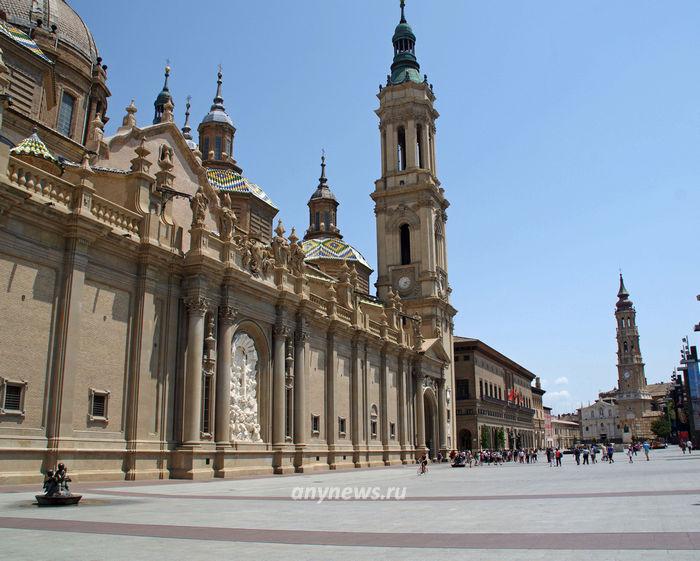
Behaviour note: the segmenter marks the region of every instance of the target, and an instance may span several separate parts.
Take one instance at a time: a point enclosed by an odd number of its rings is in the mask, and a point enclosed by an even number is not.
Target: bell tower
[[[636,322],[636,312],[624,283],[622,275],[620,273],[620,284],[618,293],[615,314],[617,324],[618,364],[618,404],[620,415],[626,426],[639,437],[644,429],[642,420],[644,413],[651,410],[651,396],[646,389],[647,383],[639,342],[639,334]]]
[[[425,339],[443,338],[443,347],[452,356],[452,343],[450,333],[455,310],[449,303],[449,293],[445,228],[449,203],[437,175],[435,136],[438,113],[434,108],[435,96],[426,76],[421,77],[420,68],[415,52],[416,37],[406,19],[402,0],[400,21],[393,34],[394,59],[385,86],[379,86],[379,107],[377,111],[381,144],[381,178],[375,182],[375,189],[371,196],[375,203],[377,234],[378,277],[376,284],[379,298],[386,299],[391,289],[402,297],[405,311],[412,315],[418,314],[422,319],[422,334]]]

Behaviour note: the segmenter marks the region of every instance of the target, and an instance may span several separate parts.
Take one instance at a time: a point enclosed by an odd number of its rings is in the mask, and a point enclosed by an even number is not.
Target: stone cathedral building
[[[278,221],[274,198],[248,178],[236,156],[235,124],[225,107],[223,78],[220,71],[211,108],[193,133],[188,102],[182,127],[175,123],[167,68],[163,88],[155,100],[153,117],[142,118],[132,101],[113,137],[104,134],[110,96],[106,70],[89,29],[64,0],[0,0],[0,286],[0,482],[35,481],[42,471],[63,460],[79,478],[212,478],[247,473],[282,473],[395,464],[454,446],[453,316],[447,270],[445,193],[437,177],[434,94],[415,57],[415,36],[402,11],[393,38],[394,56],[390,74],[378,93],[381,175],[369,194],[375,202],[378,253],[376,295],[370,292],[371,265],[340,234],[341,215],[323,163],[318,187],[297,186],[300,192],[311,192],[308,227],[302,237]]]

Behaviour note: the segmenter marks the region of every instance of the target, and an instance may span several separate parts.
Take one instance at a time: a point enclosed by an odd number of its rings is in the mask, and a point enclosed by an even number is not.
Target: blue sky
[[[678,359],[680,341],[700,319],[697,247],[697,213],[700,196],[700,2],[688,0],[670,3],[649,1],[448,1],[408,0],[406,14],[417,36],[417,56],[437,94],[437,154],[439,176],[451,202],[448,225],[449,263],[457,334],[481,339],[544,378],[545,402],[561,412],[594,399],[598,391],[616,385],[614,305],[620,267],[635,304],[649,383],[668,379]],[[329,182],[340,201],[339,220],[343,235],[375,263],[376,245],[371,193],[380,166],[375,96],[388,71],[392,55],[391,36],[399,17],[398,0],[269,0],[264,2],[159,0],[145,2],[72,0],[71,5],[84,17],[109,68],[110,101],[108,133],[117,127],[131,98],[135,98],[140,125],[153,119],[153,101],[162,85],[164,60],[170,59],[176,118],[182,123],[186,95],[192,95],[193,127],[205,114],[214,96],[217,64],[223,64],[225,104],[237,127],[234,154],[249,178],[261,185],[279,206],[284,224],[305,230],[307,200],[318,182],[320,148],[327,151]]]

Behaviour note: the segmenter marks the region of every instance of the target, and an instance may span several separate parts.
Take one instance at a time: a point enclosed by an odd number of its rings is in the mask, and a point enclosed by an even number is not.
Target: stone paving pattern
[[[652,461],[646,463],[640,455],[632,465],[620,453],[614,465],[576,466],[572,456],[565,456],[563,468],[549,468],[546,463],[453,469],[446,465],[432,466],[427,476],[418,476],[414,466],[203,482],[166,481],[74,484],[74,491],[84,493],[84,505],[59,509],[40,508],[31,504],[36,490],[26,486],[0,487],[0,538],[6,558],[16,560],[132,561],[157,559],[196,560],[215,556],[221,559],[295,560],[360,559],[427,559],[436,547],[441,558],[468,555],[469,559],[512,560],[564,559],[570,561],[596,558],[608,561],[647,558],[657,560],[700,560],[700,453],[689,456],[674,448],[652,453]],[[294,487],[349,486],[407,487],[405,501],[299,501],[291,499]]]

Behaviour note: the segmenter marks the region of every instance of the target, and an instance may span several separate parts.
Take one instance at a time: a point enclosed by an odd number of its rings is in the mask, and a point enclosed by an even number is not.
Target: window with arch
[[[328,211],[324,212],[324,228],[327,232],[328,231],[331,229],[330,219],[330,215]]]
[[[406,136],[404,127],[399,127],[397,134],[397,169],[401,171],[406,169]]]
[[[320,229],[320,212],[316,212],[315,215],[314,226],[315,224],[315,229],[318,230]]]
[[[624,352],[628,352],[628,345],[627,341],[624,341],[623,346],[623,350]]]
[[[370,431],[372,439],[376,439],[378,432],[378,411],[377,406],[373,404],[370,410]]]
[[[220,161],[222,154],[222,140],[221,136],[216,136],[215,139],[215,158]]]
[[[408,224],[404,223],[399,227],[400,241],[400,246],[401,264],[406,265],[411,263],[410,231],[410,228]]]
[[[628,318],[627,321],[627,326],[630,327],[632,326],[631,318]]]
[[[480,398],[483,398],[484,392],[483,380],[479,380]]]

